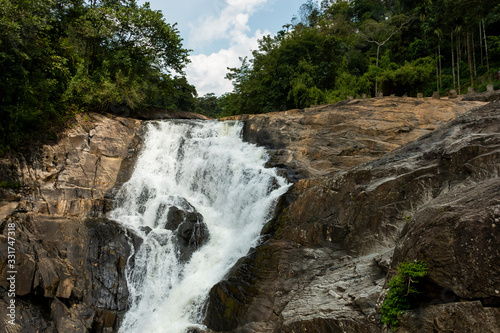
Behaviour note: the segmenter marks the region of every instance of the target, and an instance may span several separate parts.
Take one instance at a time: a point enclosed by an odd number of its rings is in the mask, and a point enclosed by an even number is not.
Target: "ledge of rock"
[[[255,115],[244,115],[225,118],[227,120],[241,120],[245,121],[244,134],[245,140],[271,149],[270,166],[286,166],[292,181],[324,175],[333,172],[344,170],[375,159],[405,143],[415,140],[471,109],[484,104],[480,102],[464,102],[459,99],[451,100],[420,99],[399,97],[387,97],[376,99],[358,99],[334,105],[319,106],[306,109]]]
[[[498,290],[500,285],[499,262],[500,235],[498,231],[500,191],[498,179],[500,160],[500,101],[467,112],[437,129],[378,158],[370,157],[371,161],[330,174],[298,181],[289,193],[287,202],[280,215],[267,226],[265,242],[237,264],[224,280],[212,288],[207,309],[206,325],[215,331],[246,332],[290,332],[305,331],[330,332],[384,332],[378,311],[394,269],[401,260],[425,260],[429,267],[419,310],[410,311],[402,318],[400,332],[445,331],[496,332],[500,319]],[[289,127],[276,127],[280,132],[270,134],[268,138],[283,138]],[[261,123],[260,116],[249,117],[247,127]],[[296,142],[279,139],[277,144],[285,149]],[[310,141],[316,140],[315,131],[310,131]],[[263,115],[267,122],[272,123],[272,115]],[[431,103],[453,103],[445,100]],[[384,118],[381,110],[376,118]]]
[[[92,216],[102,216],[109,208],[109,192],[121,181],[125,181],[140,145],[141,120],[91,113],[77,115],[75,124],[62,135],[58,143],[31,149],[31,153],[0,160],[1,180],[8,185],[0,190],[0,243],[7,248],[9,227],[15,228],[16,267],[16,296],[17,326],[8,325],[8,329],[13,332],[57,331],[62,332],[108,331],[117,329],[119,321],[128,304],[128,293],[124,275],[125,263],[132,250],[129,239],[135,239],[133,235],[115,222]],[[7,272],[12,269],[8,268],[7,251],[1,251],[0,256],[0,316],[7,319]]]

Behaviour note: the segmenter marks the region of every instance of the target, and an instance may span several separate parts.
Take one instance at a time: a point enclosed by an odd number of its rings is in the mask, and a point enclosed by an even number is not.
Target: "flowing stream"
[[[277,175],[276,170],[263,167],[268,157],[264,149],[244,142],[241,138],[242,124],[238,122],[193,121],[148,122],[144,145],[130,180],[122,186],[117,198],[117,207],[110,213],[110,217],[134,229],[143,239],[143,243],[129,261],[126,272],[130,298],[130,307],[121,325],[120,332],[155,332],[182,333],[191,328],[202,327],[203,316],[202,309],[212,286],[219,282],[239,258],[246,255],[250,248],[258,244],[261,228],[271,218],[270,214],[279,198],[289,187],[285,179]]]

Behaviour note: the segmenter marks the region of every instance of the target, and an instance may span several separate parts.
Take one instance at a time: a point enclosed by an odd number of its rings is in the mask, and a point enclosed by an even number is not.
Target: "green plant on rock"
[[[392,277],[389,283],[389,290],[381,308],[381,321],[385,324],[393,328],[397,327],[399,323],[398,318],[399,315],[412,308],[412,298],[411,296],[419,293],[418,286],[420,279],[427,275],[428,270],[425,262],[421,261],[412,261],[406,260],[398,265],[396,275]]]
[[[21,184],[18,182],[4,181],[0,181],[0,188],[17,189],[21,187]]]

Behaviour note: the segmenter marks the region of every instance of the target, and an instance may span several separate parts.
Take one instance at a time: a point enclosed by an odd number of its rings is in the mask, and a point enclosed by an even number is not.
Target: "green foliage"
[[[21,187],[21,184],[18,182],[0,181],[0,188],[1,188],[17,189]]]
[[[417,261],[411,261],[407,260],[399,264],[397,268],[397,274],[392,277],[389,283],[389,290],[385,300],[381,308],[381,321],[385,324],[393,328],[397,327],[399,323],[398,318],[405,311],[411,309],[414,304],[412,304],[413,299],[412,296],[419,293],[418,284],[423,277],[427,275],[427,267],[425,262]]]
[[[196,112],[207,116],[212,118],[216,118],[221,116],[223,112],[224,102],[223,97],[219,98],[213,93],[209,93],[202,97],[198,97],[197,101],[197,105]]]
[[[424,91],[432,80],[435,73],[435,62],[433,58],[429,57],[425,57],[410,62],[406,62],[402,67],[395,64],[383,70],[380,76],[380,81],[382,89],[386,94],[395,94],[400,96],[404,94],[407,94],[415,96],[420,91]]]
[[[453,2],[447,0],[425,1],[405,0],[401,1],[357,0],[323,0],[319,2],[305,1],[297,16],[274,37],[266,36],[259,41],[259,48],[253,52],[254,60],[244,59],[240,68],[231,68],[227,78],[233,81],[234,91],[224,97],[224,115],[277,111],[294,108],[304,108],[314,104],[330,103],[364,94],[375,96],[376,90],[388,95],[392,94],[414,96],[421,92],[428,96],[438,88],[442,93],[461,86],[463,92],[470,84],[469,67],[474,66],[475,83],[481,89],[488,80],[495,84],[492,73],[500,67],[500,4],[495,0],[480,0],[472,2],[463,0]],[[467,35],[472,36],[471,59],[475,59],[475,64],[468,64]],[[484,42],[486,32],[489,54],[486,58]],[[479,23],[485,28],[479,37]],[[458,65],[461,75],[458,81]],[[457,65],[458,54],[461,60]]]
[[[74,114],[74,110],[112,111],[116,107],[134,108],[158,104],[187,109],[194,107],[196,92],[185,79],[170,76],[170,71],[181,73],[188,60],[188,50],[182,48],[182,40],[175,26],[165,22],[160,11],[151,10],[148,3],[141,6],[134,0],[94,0],[89,2],[81,0],[0,0],[0,72],[2,76],[0,87],[0,150],[4,152],[10,148],[18,147],[31,138],[54,137],[53,133],[63,126],[66,120]],[[165,95],[168,89],[175,92],[175,97]]]

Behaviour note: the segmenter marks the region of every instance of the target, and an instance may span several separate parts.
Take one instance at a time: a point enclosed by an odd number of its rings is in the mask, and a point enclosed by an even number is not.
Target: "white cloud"
[[[199,20],[196,24],[191,23],[190,26],[191,30],[189,39],[191,45],[195,45],[197,46],[210,43],[218,39],[230,39],[234,32],[251,32],[248,23],[249,17],[262,5],[266,3],[269,0],[226,0],[226,6],[216,15],[212,15]]]
[[[217,40],[224,39],[229,41],[229,47],[218,51],[209,55],[202,54],[190,56],[192,62],[187,67],[186,72],[189,82],[196,86],[199,96],[212,92],[219,95],[232,90],[232,85],[230,81],[224,79],[227,72],[227,67],[240,67],[239,57],[251,56],[251,50],[256,49],[258,45],[257,40],[265,35],[270,34],[268,31],[262,32],[258,29],[252,37],[250,28],[248,25],[249,18],[253,14],[269,0],[226,0],[225,7],[222,7],[218,15],[213,15],[199,21],[196,25],[190,24],[191,28],[189,47],[207,45],[212,43]]]
[[[187,66],[186,71],[188,81],[196,87],[199,97],[209,93],[214,93],[217,95],[221,95],[232,90],[232,84],[229,80],[223,79],[226,75],[228,67],[239,67],[241,64],[239,60],[240,57],[251,56],[251,51],[258,47],[258,40],[269,33],[268,31],[262,32],[258,30],[253,37],[242,34],[236,43],[233,43],[230,47],[208,55],[203,54],[191,56],[191,63]]]

